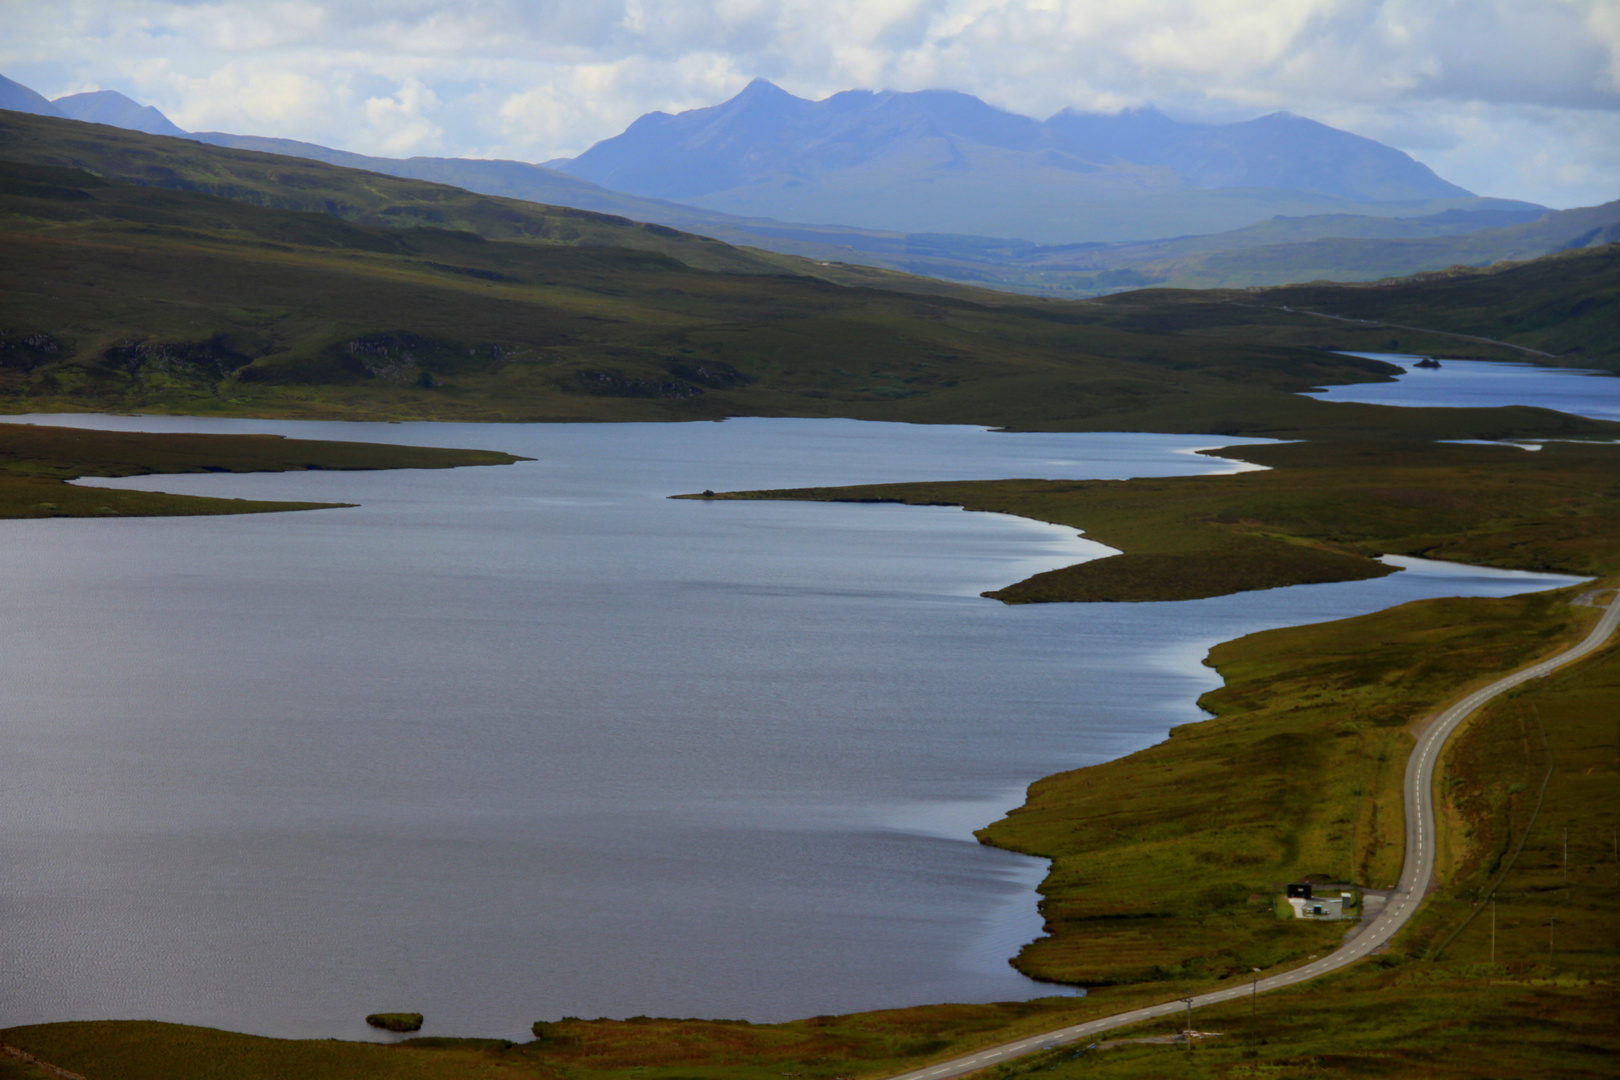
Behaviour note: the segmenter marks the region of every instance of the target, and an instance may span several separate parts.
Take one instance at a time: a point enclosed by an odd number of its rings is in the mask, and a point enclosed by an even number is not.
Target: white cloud
[[[405,80],[396,94],[387,97],[377,96],[368,98],[363,107],[371,137],[379,145],[378,154],[386,156],[408,156],[439,148],[442,143],[443,131],[424,114],[435,109],[439,103],[435,94],[416,78],[412,77]]]
[[[1179,116],[1233,119],[1285,108],[1393,142],[1474,190],[1568,204],[1620,196],[1613,137],[1620,108],[1620,0],[611,0],[258,0],[0,0],[0,71],[52,96],[93,87],[115,88],[162,109],[183,126],[299,138],[375,153],[450,153],[540,160],[581,150],[651,110],[674,111],[723,100],[758,74],[811,98],[853,87],[964,90],[1028,115],[1045,116],[1066,106],[1109,109],[1152,102]]]
[[[252,61],[229,64],[197,77],[171,76],[163,81],[175,86],[181,105],[168,115],[186,130],[219,130],[225,127],[275,134],[306,130],[321,125],[324,118],[351,102],[352,95],[344,81],[325,79]]]

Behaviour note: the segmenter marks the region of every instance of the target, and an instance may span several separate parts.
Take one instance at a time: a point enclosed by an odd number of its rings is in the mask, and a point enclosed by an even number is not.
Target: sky
[[[108,88],[157,107],[183,128],[293,138],[368,154],[496,157],[538,162],[573,155],[654,109],[671,112],[723,102],[758,75],[814,100],[845,89],[956,89],[1040,119],[1065,108],[1107,112],[1151,103],[1181,120],[1233,121],[1285,109],[1398,147],[1470,190],[1563,208],[1620,199],[1620,0],[456,0],[0,0],[0,73],[51,97]]]

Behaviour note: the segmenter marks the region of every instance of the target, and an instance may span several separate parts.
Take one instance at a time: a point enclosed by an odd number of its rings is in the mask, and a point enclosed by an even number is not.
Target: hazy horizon
[[[1395,146],[1470,191],[1561,207],[1596,204],[1620,197],[1620,9],[1610,0],[1259,0],[1234,7],[1223,0],[1152,0],[1105,4],[1084,0],[831,0],[771,0],[558,2],[539,7],[510,0],[474,0],[453,6],[413,0],[294,0],[268,5],[229,0],[86,0],[49,5],[0,0],[10,34],[0,48],[0,71],[50,98],[108,88],[160,109],[182,128],[297,139],[367,154],[493,157],[539,162],[576,154],[651,111],[676,112],[726,101],[757,76],[815,101],[847,89],[959,90],[1012,112],[1043,119],[1065,108],[1106,112],[1152,104],[1181,121],[1228,122],[1286,110]]]

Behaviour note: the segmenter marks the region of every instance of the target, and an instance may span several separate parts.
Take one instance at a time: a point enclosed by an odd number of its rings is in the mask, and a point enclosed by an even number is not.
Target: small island
[[[396,1033],[407,1033],[421,1030],[424,1018],[422,1013],[379,1013],[366,1016],[366,1023],[372,1027]]]

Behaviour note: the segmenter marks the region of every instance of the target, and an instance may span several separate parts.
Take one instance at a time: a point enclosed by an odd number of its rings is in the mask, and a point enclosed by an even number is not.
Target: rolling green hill
[[[1417,225],[1400,230],[1401,222],[1331,218],[1270,222],[1237,232],[1125,247],[1119,245],[1089,259],[1098,270],[1131,271],[1142,281],[1191,288],[1246,287],[1318,280],[1365,281],[1439,270],[1458,265],[1487,265],[1502,261],[1524,260],[1620,240],[1620,205],[1619,201],[1592,207],[1550,212],[1531,221],[1469,231],[1428,231]],[[1088,260],[1054,257],[1036,265],[1081,271]]]
[[[211,134],[180,139],[43,116],[0,111],[0,160],[80,168],[120,182],[212,194],[267,207],[324,213],[362,224],[461,229],[492,239],[623,246],[671,254],[694,267],[756,273],[795,273],[845,283],[973,297],[976,286],[1037,295],[1087,297],[1142,285],[1203,288],[1246,287],[1323,279],[1357,281],[1548,254],[1566,248],[1601,244],[1620,235],[1620,203],[1547,214],[1535,220],[1491,228],[1479,224],[1522,217],[1535,208],[1503,200],[1470,199],[1464,209],[1411,208],[1416,217],[1390,218],[1343,213],[1274,218],[1228,232],[1131,243],[1047,246],[992,237],[924,234],[753,219],[610,191],[551,169],[514,162],[371,158],[292,141]],[[1242,191],[1191,193],[1199,199],[1235,199]]]
[[[690,265],[747,272],[793,272],[851,284],[968,295],[974,286],[1038,295],[1084,297],[1152,283],[1180,287],[1244,287],[1319,279],[1367,280],[1470,263],[1529,257],[1610,239],[1620,219],[1618,205],[1554,212],[1530,223],[1521,220],[1540,208],[1504,200],[1474,198],[1406,207],[1403,217],[1368,216],[1366,206],[1332,214],[1304,204],[1289,209],[1307,216],[1275,217],[1228,232],[1137,242],[1044,246],[1021,240],[795,223],[744,217],[610,190],[555,170],[519,162],[421,158],[401,160],[373,158],[296,141],[210,133],[176,139],[44,116],[0,112],[0,160],[81,168],[124,182],[217,194],[270,207],[328,213],[359,223],[461,228],[491,238],[584,244],[609,243],[675,254]],[[1194,200],[1242,200],[1244,190],[1188,193]],[[699,235],[672,236],[671,228]],[[1116,206],[1110,214],[1136,212]]]
[[[1431,429],[1453,437],[1598,433],[1604,426],[1530,414],[1416,416],[1408,411],[1324,404],[1295,395],[1318,384],[1386,378],[1388,366],[1324,351],[1387,346],[1388,330],[1284,309],[1299,303],[1246,293],[1142,291],[1096,303],[1044,301],[861,268],[830,267],[596,214],[474,194],[440,185],[45,117],[0,112],[0,291],[0,401],[13,410],[101,409],[321,417],[650,420],[755,415],[833,416],[1061,429],[1123,429],[1286,435]],[[1518,296],[1585,297],[1588,279],[1540,270],[1536,285]],[[1441,352],[1457,342],[1402,330],[1405,348]],[[1449,328],[1418,299],[1407,305],[1413,324]],[[1580,360],[1605,355],[1603,341],[1580,340]],[[1607,326],[1600,303],[1582,325]],[[1462,313],[1468,288],[1442,302]]]
[[[114,182],[211,195],[268,208],[315,213],[362,225],[448,229],[473,233],[487,239],[522,240],[558,244],[630,247],[673,255],[689,265],[740,272],[777,273],[781,267],[747,251],[659,226],[642,225],[610,215],[476,194],[446,185],[397,178],[278,155],[214,147],[184,139],[150,135],[108,126],[0,111],[0,161],[74,168]]]
[[[393,176],[272,153],[212,146],[189,139],[152,135],[99,124],[0,110],[0,162],[73,168],[116,183],[211,195],[260,207],[318,214],[357,224],[385,228],[429,228],[467,232],[488,239],[573,247],[621,247],[669,255],[694,268],[772,275],[790,273],[838,282],[950,295],[978,296],[983,290],[873,267],[841,264],[752,249],[613,214],[476,193],[444,183]]]
[[[1323,383],[1382,378],[1387,365],[1299,346],[1314,335],[1375,336],[1302,315],[1166,295],[1148,314],[1127,304],[977,304],[958,299],[841,286],[813,278],[695,269],[664,253],[615,247],[489,240],[461,230],[360,226],[326,215],[277,210],[196,193],[110,183],[75,170],[13,164],[0,172],[0,393],[13,410],[109,408],[220,414],[518,419],[692,419],[739,415],[843,416],[1042,427],[1295,432],[1305,429],[1383,430],[1416,422],[1410,411],[1324,404],[1293,393]],[[1452,436],[1605,432],[1596,422],[1496,410],[1487,415],[1447,411],[1439,423]],[[1179,316],[1188,329],[1166,333]]]
[[[1540,259],[1482,268],[1455,267],[1445,271],[1359,286],[1305,285],[1267,290],[1259,294],[1263,299],[1341,316],[1437,329],[1504,340],[1559,356],[1563,362],[1620,371],[1620,246],[1619,242],[1593,248],[1575,249]]]
[[[1484,266],[1503,261],[1524,260],[1620,240],[1620,203],[1537,214],[1527,205],[1481,199],[1476,209],[1402,218],[1344,214],[1279,217],[1227,232],[1139,242],[1045,247],[967,237],[904,237],[881,249],[873,240],[859,241],[882,253],[883,266],[1041,294],[1091,296],[1147,285],[1181,288],[1244,288],[1316,281],[1360,282],[1441,270],[1458,265]]]
[[[1275,217],[1232,231],[1141,242],[1044,245],[1017,239],[808,224],[747,217],[613,190],[547,167],[520,162],[421,157],[406,159],[375,158],[292,140],[200,132],[190,138],[218,146],[312,159],[350,168],[450,185],[489,195],[568,206],[656,223],[737,244],[824,262],[831,260],[1040,295],[1081,296],[1105,293],[1124,283],[1163,282],[1180,286],[1248,286],[1327,277],[1356,280],[1442,267],[1452,262],[1540,254],[1612,224],[1605,208],[1549,213],[1546,208],[1510,200],[1476,198],[1425,216],[1385,217],[1349,212]],[[1548,215],[1544,228],[1450,245],[1377,242],[1422,241],[1523,224]]]

